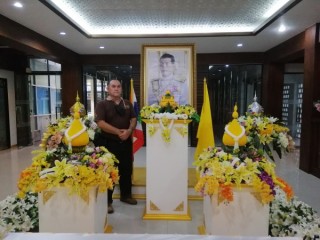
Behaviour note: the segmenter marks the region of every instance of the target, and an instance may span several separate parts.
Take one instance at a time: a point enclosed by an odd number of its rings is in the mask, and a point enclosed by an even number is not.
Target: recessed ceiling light
[[[286,31],[286,26],[284,25],[280,25],[279,29],[278,30],[279,32],[283,32]]]
[[[238,43],[237,46],[238,47],[243,47],[243,44],[242,43]]]
[[[101,49],[102,49],[106,48],[103,46],[98,47]]]
[[[16,2],[12,5],[18,8],[22,8],[23,6],[20,2]]]
[[[61,32],[58,34],[62,35],[66,35],[66,32]]]

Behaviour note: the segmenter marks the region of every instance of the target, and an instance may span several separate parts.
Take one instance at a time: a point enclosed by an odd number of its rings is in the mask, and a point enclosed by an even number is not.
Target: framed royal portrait
[[[156,104],[159,104],[162,96],[168,92],[174,97],[176,102],[180,105],[184,105],[188,104],[194,106],[196,105],[196,57],[194,44],[177,44],[171,45],[147,44],[142,46],[141,63],[141,106]]]

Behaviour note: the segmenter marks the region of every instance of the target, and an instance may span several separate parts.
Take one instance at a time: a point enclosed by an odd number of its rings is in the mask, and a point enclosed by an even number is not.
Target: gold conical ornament
[[[226,125],[225,130],[222,141],[223,141],[224,145],[229,146],[234,146],[234,149],[238,149],[240,145],[241,146],[244,146],[247,142],[247,137],[245,134],[245,128],[242,126],[240,124],[237,119],[238,118],[237,105],[235,105],[234,108],[234,110],[232,114],[233,119],[230,123]]]
[[[68,129],[65,131],[64,142],[66,144],[69,146],[69,150],[75,150],[76,148],[80,148],[86,146],[89,142],[89,135],[87,131],[86,132],[87,128],[81,120],[81,112],[83,112],[82,106],[84,106],[80,103],[80,99],[78,95],[77,93],[77,95],[76,102],[71,109],[72,109],[73,120],[70,125]]]
[[[73,117],[74,115],[74,113],[77,112],[79,113],[81,118],[82,118],[86,115],[86,111],[84,106],[80,101],[80,99],[78,93],[77,91],[76,102],[70,109],[70,113]]]

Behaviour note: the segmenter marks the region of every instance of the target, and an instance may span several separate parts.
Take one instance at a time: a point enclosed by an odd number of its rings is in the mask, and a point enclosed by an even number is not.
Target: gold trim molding
[[[192,219],[190,211],[190,210],[189,206],[188,209],[187,214],[180,214],[182,215],[176,214],[163,214],[159,213],[155,214],[151,214],[146,212],[146,207],[143,214],[143,220],[174,220],[187,221],[191,221]]]

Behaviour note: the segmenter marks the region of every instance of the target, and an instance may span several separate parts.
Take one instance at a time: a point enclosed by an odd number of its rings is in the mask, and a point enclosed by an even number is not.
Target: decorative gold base
[[[113,227],[110,225],[106,225],[104,229],[104,233],[112,233],[113,231]]]
[[[190,209],[188,206],[188,210],[187,214],[183,215],[175,214],[150,214],[146,213],[146,208],[145,208],[143,216],[143,220],[181,220],[188,221],[192,220],[192,218],[190,213]]]
[[[199,235],[206,235],[206,229],[204,225],[200,225],[198,228],[198,231]]]
[[[87,146],[72,146],[72,151],[73,153],[77,153],[84,152],[85,151],[85,147]]]

